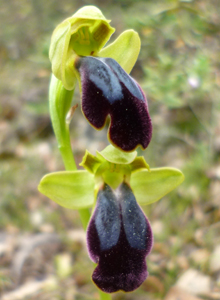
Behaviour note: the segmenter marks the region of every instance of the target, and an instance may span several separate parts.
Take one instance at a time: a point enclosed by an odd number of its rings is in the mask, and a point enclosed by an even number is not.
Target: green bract
[[[116,41],[104,49],[102,49],[112,34],[116,30],[109,25],[110,21],[106,19],[98,8],[94,6],[85,6],[76,12],[73,16],[68,18],[58,25],[54,31],[51,40],[49,55],[52,65],[52,72],[61,81],[67,90],[71,90],[74,88],[76,80],[74,64],[77,56],[94,56],[109,57],[113,58],[129,73],[136,61],[140,50],[140,40],[138,34],[132,30],[126,31],[120,35]]]
[[[124,180],[130,185],[139,204],[144,205],[157,201],[176,187],[184,180],[184,175],[178,169],[165,167],[166,168],[156,168],[150,170],[148,165],[145,161],[143,157],[137,157],[137,152],[128,153],[124,153],[110,145],[94,156],[87,151],[80,165],[86,170],[57,172],[49,174],[43,177],[39,185],[39,191],[50,198],[61,206],[71,209],[80,209],[93,206],[96,198],[94,194],[101,184],[106,183],[115,190]]]

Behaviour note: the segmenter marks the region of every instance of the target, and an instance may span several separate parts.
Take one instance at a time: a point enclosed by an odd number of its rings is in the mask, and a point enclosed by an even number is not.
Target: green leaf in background
[[[66,208],[71,209],[80,209],[87,208],[92,206],[94,202],[94,176],[86,171],[74,171],[70,172],[65,171],[61,172],[57,172],[45,175],[40,182],[38,188],[41,193],[45,195],[58,204]]]
[[[102,49],[99,53],[100,58],[101,57],[109,57],[115,59],[127,73],[130,73],[133,67],[137,60],[140,50],[141,43],[140,40],[138,33],[133,30],[126,30],[112,43],[106,47]]]
[[[142,170],[133,174],[132,174],[130,183],[137,201],[141,205],[147,205],[157,201],[178,186],[185,179],[183,174],[180,170],[173,168],[166,167],[160,168],[151,169],[151,172],[146,170]]]

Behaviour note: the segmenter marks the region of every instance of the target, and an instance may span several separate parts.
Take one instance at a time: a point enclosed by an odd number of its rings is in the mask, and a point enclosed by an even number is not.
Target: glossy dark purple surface
[[[76,66],[80,73],[82,88],[82,110],[85,116],[91,124],[93,126],[98,129],[101,129],[105,124],[107,116],[110,115],[111,121],[109,131],[109,137],[113,144],[125,151],[132,151],[139,145],[146,149],[151,139],[152,133],[152,126],[145,96],[142,90],[135,80],[130,77],[120,66],[115,60],[108,58],[82,57],[77,61]]]
[[[120,186],[117,197],[108,185],[105,185],[103,189],[99,191],[95,210],[88,227],[87,234],[87,241],[89,253],[92,260],[98,264],[92,275],[92,279],[99,288],[105,292],[110,293],[122,290],[129,292],[134,290],[139,287],[146,278],[148,274],[145,258],[149,253],[152,247],[153,241],[152,231],[149,222],[141,209],[138,205],[130,187],[124,183]]]

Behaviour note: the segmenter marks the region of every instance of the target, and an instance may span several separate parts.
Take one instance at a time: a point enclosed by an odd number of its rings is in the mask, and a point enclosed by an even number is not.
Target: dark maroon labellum
[[[98,264],[93,273],[92,278],[96,285],[103,291],[107,293],[111,293],[120,290],[127,292],[133,291],[141,285],[148,275],[145,258],[149,254],[152,247],[153,241],[152,231],[149,222],[141,209],[138,205],[132,191],[128,185],[124,183],[122,183],[116,195],[113,191],[107,184],[98,193],[95,211],[88,226],[87,237],[88,248],[91,259]]]
[[[135,80],[125,72],[117,62],[110,58],[97,58],[87,56],[89,57],[80,57],[76,63],[76,67],[79,71],[81,77],[82,89],[82,110],[85,116],[91,124],[93,126],[97,129],[101,129],[105,124],[107,116],[110,115],[111,119],[111,122],[109,130],[109,137],[113,144],[125,151],[133,151],[139,144],[144,148],[146,148],[150,142],[152,135],[152,125],[148,110],[146,98],[142,90]]]

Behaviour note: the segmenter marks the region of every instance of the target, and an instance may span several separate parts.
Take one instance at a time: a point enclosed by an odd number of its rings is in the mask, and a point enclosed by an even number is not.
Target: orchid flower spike
[[[152,135],[152,124],[148,109],[147,100],[140,86],[129,74],[137,59],[140,48],[140,40],[138,34],[132,30],[125,31],[111,44],[104,47],[114,30],[98,8],[91,6],[85,6],[57,26],[52,36],[49,54],[52,65],[52,73],[49,95],[51,119],[62,157],[67,171],[57,172],[45,175],[39,185],[39,191],[60,205],[66,208],[79,210],[84,228],[87,228],[87,243],[89,256],[97,265],[92,276],[93,281],[103,292],[110,293],[120,290],[127,292],[133,291],[141,285],[148,275],[146,257],[150,253],[153,242],[153,236],[150,224],[139,205],[147,205],[159,200],[182,182],[184,177],[180,170],[172,168],[160,168],[150,169],[143,156],[137,157],[136,147],[141,146],[143,150],[149,145]],[[76,105],[71,108],[74,89],[78,81],[81,94],[82,112],[92,126],[98,130],[103,128],[110,116],[108,138],[114,146],[110,145],[103,150],[93,155],[86,150],[81,165],[85,170],[77,170],[73,156],[69,133],[69,124]],[[91,219],[88,208],[92,208],[92,214]]]

